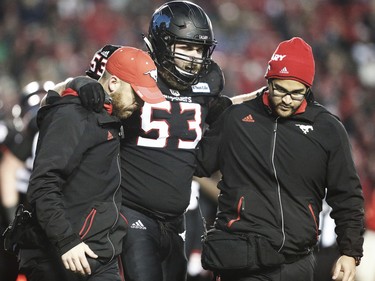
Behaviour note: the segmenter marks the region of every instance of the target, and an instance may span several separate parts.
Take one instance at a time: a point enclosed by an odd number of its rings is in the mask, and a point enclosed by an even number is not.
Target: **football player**
[[[5,210],[8,225],[12,221],[18,204],[23,201],[23,198],[26,193],[29,179],[34,159],[35,153],[36,142],[38,135],[38,131],[36,123],[36,116],[41,100],[47,92],[47,89],[54,86],[53,81],[32,81],[23,88],[19,103],[14,105],[12,109],[13,118],[12,122],[12,126],[7,126],[10,130],[6,140],[3,144],[3,156],[0,163],[1,196],[2,200],[2,204]]]
[[[211,103],[217,100],[224,86],[224,78],[221,68],[210,58],[217,43],[215,39],[210,19],[200,6],[187,1],[172,1],[161,6],[153,14],[150,22],[148,35],[143,38],[157,66],[159,76],[158,86],[167,100],[158,104],[145,103],[142,110],[135,112],[132,117],[124,122],[125,138],[121,144],[122,189],[123,197],[121,214],[128,220],[128,232],[123,242],[122,261],[126,281],[166,281],[185,280],[187,263],[184,247],[184,214],[189,204],[192,180],[195,167],[195,148],[202,136]]]

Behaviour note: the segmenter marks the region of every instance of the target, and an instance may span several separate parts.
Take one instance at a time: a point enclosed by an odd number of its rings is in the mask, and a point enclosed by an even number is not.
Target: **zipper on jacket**
[[[319,235],[319,230],[317,221],[314,211],[312,207],[312,206],[311,202],[308,206],[309,209],[311,214],[314,221],[316,234],[316,238],[318,241]]]
[[[275,149],[277,136],[278,122],[279,117],[275,118],[275,122],[273,130],[272,149],[271,161],[274,174],[277,185],[277,192],[279,204],[281,221],[281,222],[282,242],[280,247],[278,250],[279,253],[281,251],[285,243],[286,236],[285,235],[284,216],[283,212],[283,208],[281,198],[281,191],[280,184],[278,178],[274,160],[275,156]]]
[[[116,163],[117,161],[117,166],[119,177],[119,181],[116,189],[112,197],[112,201],[115,208],[116,214],[116,218],[112,226],[111,227],[110,232],[107,233],[107,238],[110,244],[111,244],[112,252],[112,256],[109,261],[109,262],[112,261],[115,255],[115,248],[110,238],[110,233],[112,230],[116,225],[119,219],[119,213],[120,211],[117,206],[115,198],[116,198],[116,194],[117,194],[121,186],[121,174],[120,159],[119,161],[120,156],[118,153]]]
[[[240,220],[241,218],[241,211],[244,211],[245,208],[244,203],[244,197],[242,196],[239,201],[237,207],[237,218],[235,219],[230,220],[227,224],[228,227],[230,228],[234,222],[236,222]]]
[[[80,238],[83,239],[87,234],[90,230],[95,216],[97,211],[96,209],[92,209],[88,216],[86,218],[84,224],[81,229],[79,233]]]

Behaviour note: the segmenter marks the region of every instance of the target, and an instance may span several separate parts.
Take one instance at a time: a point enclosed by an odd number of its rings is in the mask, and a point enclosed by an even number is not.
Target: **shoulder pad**
[[[208,83],[209,86],[211,91],[210,95],[214,95],[216,96],[220,94],[220,93],[223,89],[225,84],[225,80],[223,72],[219,66],[216,62],[212,61],[212,62],[209,67],[208,73],[199,80],[199,82],[203,82]]]

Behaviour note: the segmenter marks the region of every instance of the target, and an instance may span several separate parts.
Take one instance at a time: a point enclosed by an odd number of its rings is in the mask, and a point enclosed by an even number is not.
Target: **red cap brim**
[[[148,103],[153,104],[162,102],[166,100],[162,93],[158,87],[143,87],[132,84],[133,85],[131,85],[134,90],[142,100]]]

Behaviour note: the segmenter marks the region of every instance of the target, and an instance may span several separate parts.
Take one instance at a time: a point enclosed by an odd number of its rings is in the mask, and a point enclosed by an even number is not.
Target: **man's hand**
[[[239,104],[246,101],[251,100],[255,98],[263,92],[267,87],[263,87],[259,89],[249,93],[238,95],[231,97],[231,100],[233,104]]]
[[[82,105],[88,109],[93,110],[99,113],[103,108],[105,100],[105,92],[101,84],[97,81],[88,77],[80,76],[70,81],[66,86],[66,88],[70,88],[74,90],[78,93],[80,100],[81,98]]]
[[[98,256],[89,248],[90,247],[83,242],[82,242],[65,253],[61,256],[61,258],[66,269],[84,275],[90,275],[91,273],[91,269],[87,260],[86,255],[92,258],[97,258]]]
[[[222,95],[213,100],[209,108],[209,109],[205,122],[209,125],[210,125],[216,121],[219,117],[225,110],[227,108],[232,105],[232,102],[230,98],[226,96]]]
[[[341,281],[354,281],[355,279],[355,274],[356,270],[355,259],[352,257],[344,255],[342,255],[337,261],[334,267],[332,279],[334,280]]]

